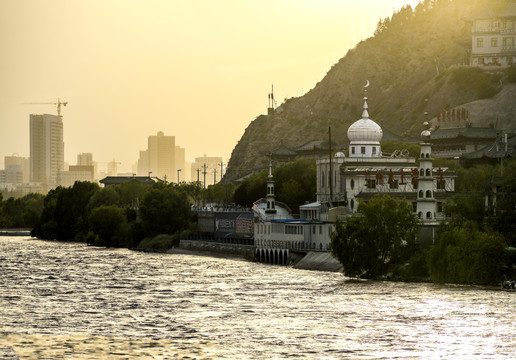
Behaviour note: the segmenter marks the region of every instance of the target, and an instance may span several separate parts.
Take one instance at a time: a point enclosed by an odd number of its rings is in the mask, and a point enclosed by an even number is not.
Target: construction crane
[[[59,98],[58,97],[58,102],[37,102],[23,103],[26,104],[49,104],[56,105],[57,107],[57,115],[60,116],[61,116],[61,105],[65,106],[69,103],[67,102],[61,102]]]

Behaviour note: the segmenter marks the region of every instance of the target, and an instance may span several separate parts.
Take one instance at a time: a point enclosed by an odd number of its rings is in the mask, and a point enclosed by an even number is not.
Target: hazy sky
[[[186,160],[190,161],[199,156],[222,156],[225,163],[250,122],[266,111],[271,83],[279,106],[286,97],[301,96],[315,86],[332,66],[361,40],[371,36],[379,19],[390,15],[405,4],[418,4],[410,0],[183,0],[0,0],[0,164],[2,169],[4,155],[29,156],[29,113],[57,113],[54,105],[26,105],[22,103],[68,101],[68,106],[61,108],[64,120],[65,161],[75,165],[78,153],[91,152],[95,161],[106,162],[114,159],[121,162],[120,171],[130,171],[141,150],[147,149],[147,137],[160,131],[175,136],[176,145],[186,148]]]

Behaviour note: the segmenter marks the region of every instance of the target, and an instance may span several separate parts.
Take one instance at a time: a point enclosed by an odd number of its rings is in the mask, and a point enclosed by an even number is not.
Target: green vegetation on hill
[[[315,87],[303,96],[286,100],[277,110],[277,115],[269,116],[261,115],[251,122],[233,151],[226,176],[226,180],[235,180],[267,165],[267,153],[282,145],[294,148],[313,140],[326,140],[328,126],[332,127],[332,139],[343,146],[347,145],[347,127],[360,118],[366,79],[372,83],[367,92],[370,117],[384,128],[402,136],[415,136],[420,133],[427,111],[431,118],[443,110],[495,95],[508,82],[514,82],[514,69],[488,74],[477,69],[464,68],[464,46],[471,46],[471,28],[466,19],[484,11],[487,6],[496,11],[502,10],[508,0],[424,0],[414,9],[407,5],[393,14],[390,18],[380,19],[374,36],[362,41],[335,64]]]

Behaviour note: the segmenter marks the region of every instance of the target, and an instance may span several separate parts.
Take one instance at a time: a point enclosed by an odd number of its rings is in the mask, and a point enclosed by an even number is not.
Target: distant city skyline
[[[77,154],[92,153],[97,162],[118,161],[120,172],[131,172],[138,159],[140,150],[145,148],[148,135],[161,131],[175,136],[176,142],[185,148],[185,160],[190,163],[203,154],[222,157],[225,164],[250,122],[266,111],[269,92],[273,83],[278,106],[287,98],[301,96],[314,87],[332,66],[360,41],[373,35],[377,22],[408,4],[414,7],[418,2],[403,0],[367,0],[360,2],[326,0],[316,1],[188,1],[85,1],[49,0],[44,2],[33,0],[5,0],[0,3],[0,39],[4,56],[0,60],[0,167],[4,169],[3,158],[10,155],[29,156],[29,114],[57,114],[56,105],[27,103],[69,102],[61,111],[63,118],[65,163],[74,164]]]

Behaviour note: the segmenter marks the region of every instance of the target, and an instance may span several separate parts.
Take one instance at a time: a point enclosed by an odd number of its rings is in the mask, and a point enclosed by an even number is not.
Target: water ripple
[[[341,274],[305,271],[241,261],[181,254],[155,254],[91,247],[75,243],[61,243],[2,237],[0,241],[0,349],[11,349],[23,359],[122,359],[169,358],[284,359],[459,358],[512,358],[516,349],[516,316],[512,310],[515,294],[483,288],[346,280]]]

